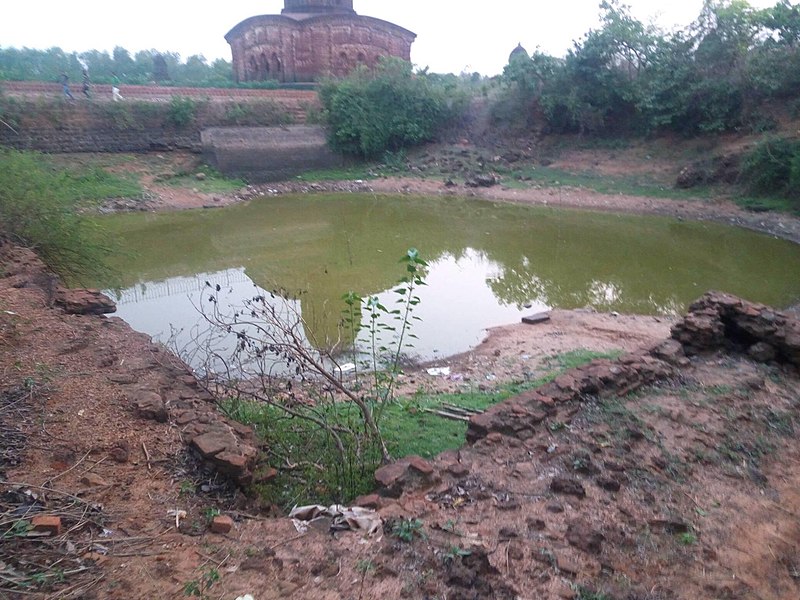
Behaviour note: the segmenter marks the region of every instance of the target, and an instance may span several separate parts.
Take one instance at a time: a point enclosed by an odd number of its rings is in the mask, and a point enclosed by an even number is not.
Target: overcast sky
[[[144,49],[178,52],[183,58],[200,53],[210,60],[217,58],[231,59],[230,49],[223,36],[239,22],[250,16],[279,13],[283,6],[283,0],[239,0],[202,2],[177,0],[3,0],[0,11],[0,47],[25,47],[43,49],[56,46],[68,51],[109,50],[121,46],[133,52]],[[418,36],[412,48],[412,61],[420,68],[427,66],[434,72],[478,72],[489,75],[501,72],[511,51],[520,41],[530,53],[538,47],[549,54],[562,56],[575,40],[597,25],[600,0],[493,0],[489,2],[445,0],[354,0],[357,13],[391,21],[415,32]],[[627,0],[635,17],[645,22],[655,21],[665,29],[688,25],[699,13],[703,0]],[[751,5],[758,7],[773,6],[777,0],[751,0]]]

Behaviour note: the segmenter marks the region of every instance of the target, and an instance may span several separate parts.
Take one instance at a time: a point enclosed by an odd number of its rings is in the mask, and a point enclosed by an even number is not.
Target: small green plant
[[[577,590],[578,594],[577,596],[577,600],[612,600],[612,598],[608,595],[600,592],[594,591],[582,586],[578,586]]]
[[[697,543],[698,539],[696,534],[692,532],[685,532],[678,535],[678,541],[681,545],[688,546],[693,545]]]
[[[208,507],[202,512],[208,522],[212,521],[217,515],[218,517],[221,513],[220,510],[214,507]]]
[[[418,337],[412,332],[413,324],[421,319],[413,313],[421,301],[416,290],[425,285],[424,274],[428,264],[419,254],[418,249],[410,248],[400,261],[405,266],[406,274],[398,280],[398,284],[392,291],[397,296],[396,307],[388,308],[375,296],[364,298],[352,291],[341,297],[345,304],[342,323],[349,336],[354,340],[352,348],[353,363],[369,369],[371,387],[369,391],[372,401],[376,403],[375,422],[379,422],[389,403],[393,402],[397,380],[401,373],[400,364],[404,351],[413,348],[413,340]],[[358,354],[358,342],[368,347],[368,358],[365,362]]]
[[[373,561],[369,559],[359,559],[356,564],[356,569],[359,573],[364,574],[375,571],[376,567]]]
[[[183,589],[184,596],[200,598],[202,600],[206,600],[210,598],[209,592],[214,585],[220,581],[221,577],[217,568],[211,568],[201,573],[200,577],[186,582]]]
[[[450,545],[444,553],[443,552],[442,558],[444,562],[451,562],[471,555],[471,551],[462,548],[456,545]]]
[[[179,488],[179,495],[182,496],[189,495],[194,493],[196,488],[195,483],[189,480],[181,481]]]
[[[422,529],[424,525],[421,519],[407,519],[403,518],[394,522],[391,529],[391,535],[402,541],[409,543],[413,541],[416,537],[424,539],[425,535]]]
[[[31,531],[32,527],[31,523],[29,521],[21,519],[14,522],[11,527],[2,534],[2,538],[24,537]]]
[[[442,530],[456,535],[461,535],[461,533],[458,529],[458,524],[457,520],[453,519],[448,519],[442,527]]]

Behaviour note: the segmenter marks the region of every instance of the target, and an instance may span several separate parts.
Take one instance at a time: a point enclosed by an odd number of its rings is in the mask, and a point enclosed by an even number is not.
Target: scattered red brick
[[[230,532],[233,526],[233,521],[230,516],[219,515],[212,518],[210,529],[211,528],[212,533],[219,534],[226,534]]]
[[[49,533],[53,536],[57,536],[61,534],[61,517],[45,515],[38,515],[33,518],[31,522],[33,530],[34,532]]]

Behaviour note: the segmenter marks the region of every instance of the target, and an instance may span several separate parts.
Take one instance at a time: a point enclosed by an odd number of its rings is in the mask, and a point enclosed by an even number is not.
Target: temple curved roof
[[[282,14],[288,15],[293,14],[355,14],[353,6],[353,0],[285,0]]]
[[[308,24],[324,22],[339,22],[346,21],[363,23],[390,29],[401,35],[416,38],[416,33],[390,22],[372,17],[354,14],[336,13],[330,14],[316,14],[306,15],[301,19],[286,15],[262,15],[250,17],[239,23],[235,26],[225,35],[225,39],[230,43],[237,35],[255,26],[268,23],[301,26]]]

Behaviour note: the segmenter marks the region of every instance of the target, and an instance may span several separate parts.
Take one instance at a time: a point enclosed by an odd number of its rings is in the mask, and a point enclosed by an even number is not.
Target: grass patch
[[[575,350],[547,357],[544,362],[547,368],[563,370],[568,370],[582,366],[596,359],[608,359],[613,360],[619,358],[624,352],[620,350],[605,352],[594,351],[583,349]]]
[[[791,214],[800,215],[800,205],[796,200],[792,200],[786,197],[780,196],[755,197],[747,195],[733,197],[733,201],[740,207],[753,212],[783,212]]]
[[[374,179],[380,175],[375,164],[369,163],[359,164],[344,167],[325,169],[307,171],[300,175],[296,176],[296,180],[311,183],[325,181],[358,180],[367,180]]]
[[[69,282],[80,283],[89,280],[113,281],[113,274],[105,262],[114,249],[110,240],[98,226],[81,215],[82,209],[104,198],[134,195],[141,191],[136,184],[96,168],[81,170],[66,170],[55,167],[45,156],[37,153],[0,149],[0,235],[35,250],[48,266]]]
[[[504,175],[503,184],[511,188],[522,189],[537,185],[554,188],[567,187],[578,187],[606,194],[623,194],[659,198],[688,200],[711,197],[711,188],[696,187],[689,191],[677,189],[670,183],[658,182],[650,178],[633,176],[615,177],[588,172],[576,173],[544,166],[529,166],[529,167],[510,169],[498,169],[498,173]]]
[[[242,179],[226,177],[210,166],[204,165],[194,169],[192,173],[183,172],[172,175],[163,175],[156,178],[156,181],[174,187],[194,189],[201,193],[216,194],[226,194],[235,192],[246,186],[246,183]],[[205,177],[198,179],[197,177],[197,173],[202,173]]]
[[[373,489],[373,475],[380,462],[380,451],[366,442],[364,436],[342,434],[347,450],[347,459],[343,462],[332,459],[338,455],[331,439],[313,423],[299,418],[291,418],[278,408],[249,401],[227,400],[221,403],[222,410],[232,419],[254,427],[255,431],[268,442],[269,463],[279,471],[277,479],[256,489],[264,501],[286,508],[310,502],[327,503],[345,503]],[[387,406],[379,425],[388,450],[395,459],[414,454],[431,459],[445,450],[458,448],[464,445],[467,422],[447,419],[424,410],[441,408],[444,403],[475,410],[484,410],[512,396],[547,383],[563,371],[601,357],[612,357],[618,354],[577,351],[552,357],[553,371],[538,379],[522,383],[504,385],[493,391],[438,395],[418,394],[410,398],[404,398]],[[341,431],[363,432],[360,414],[354,405],[342,402],[299,409],[330,424],[341,425]]]
[[[130,175],[121,176],[107,171],[99,167],[93,167],[83,171],[65,170],[62,177],[63,191],[66,196],[77,200],[100,201],[112,198],[127,198],[141,196],[143,190],[134,176]]]

